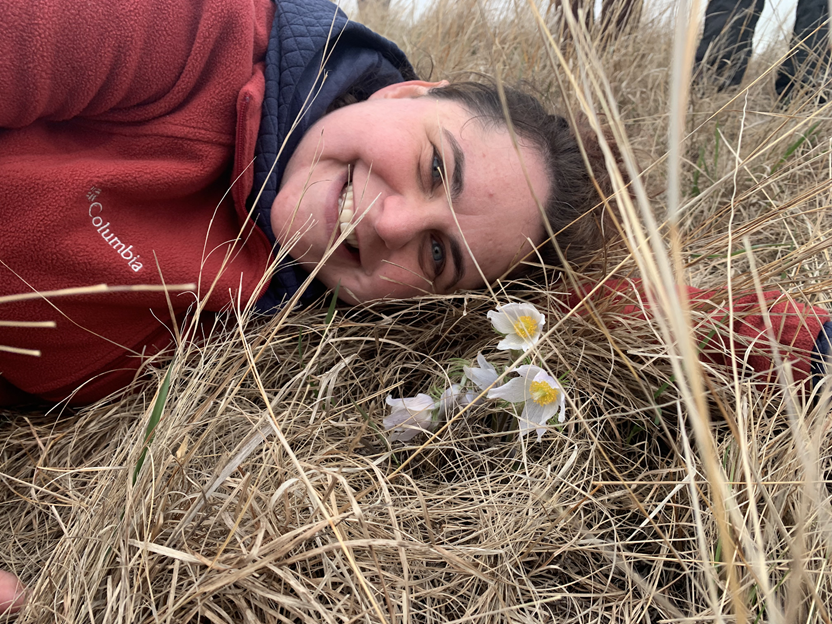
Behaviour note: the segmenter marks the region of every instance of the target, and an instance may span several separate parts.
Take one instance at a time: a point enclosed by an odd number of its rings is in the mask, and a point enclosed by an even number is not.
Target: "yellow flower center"
[[[544,381],[533,381],[530,386],[530,390],[532,398],[538,405],[545,406],[557,400],[559,394],[559,390],[553,387]]]
[[[530,339],[535,335],[538,329],[538,322],[528,315],[524,315],[517,318],[517,319],[513,324],[514,329],[518,336],[524,339]]]

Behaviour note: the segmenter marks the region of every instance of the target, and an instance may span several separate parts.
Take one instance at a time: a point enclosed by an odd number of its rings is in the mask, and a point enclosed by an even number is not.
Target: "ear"
[[[373,93],[368,99],[389,99],[412,98],[420,97],[426,95],[431,89],[448,85],[448,81],[444,80],[439,82],[429,82],[418,80],[413,80],[389,85]]]

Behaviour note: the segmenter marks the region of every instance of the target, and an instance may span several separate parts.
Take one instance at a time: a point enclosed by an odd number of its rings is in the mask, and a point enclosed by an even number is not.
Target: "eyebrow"
[[[443,129],[444,138],[450,146],[453,156],[454,168],[451,178],[450,198],[451,202],[457,201],[464,189],[464,177],[465,157],[460,145],[452,133],[448,129]],[[454,264],[454,274],[452,279],[447,288],[451,289],[462,280],[465,274],[465,270],[461,246],[455,237],[448,236],[449,244]]]
[[[459,143],[451,132],[447,129],[443,129],[443,133],[445,138],[450,145],[453,156],[454,166],[451,183],[451,200],[456,201],[462,194],[464,187],[464,178],[465,156]]]

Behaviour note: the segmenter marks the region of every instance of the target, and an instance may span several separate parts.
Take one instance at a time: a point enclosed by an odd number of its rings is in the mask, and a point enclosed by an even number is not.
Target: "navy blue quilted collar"
[[[266,88],[254,162],[254,184],[251,202],[262,187],[262,194],[253,212],[254,218],[274,244],[275,238],[270,225],[269,212],[277,193],[286,164],[303,134],[324,114],[332,102],[349,91],[370,94],[382,87],[417,77],[404,54],[395,44],[357,23],[348,21],[345,14],[328,0],[278,0],[267,53],[265,70]],[[279,307],[280,303],[297,291],[306,274],[299,268],[289,264],[280,267],[274,276],[268,292],[258,302],[258,309],[266,311]],[[319,287],[306,292],[304,299],[308,300],[319,296],[323,289]],[[296,129],[286,138],[292,125],[303,110],[303,115]],[[319,69],[326,53],[325,80]],[[309,93],[318,93],[311,103],[306,101]]]

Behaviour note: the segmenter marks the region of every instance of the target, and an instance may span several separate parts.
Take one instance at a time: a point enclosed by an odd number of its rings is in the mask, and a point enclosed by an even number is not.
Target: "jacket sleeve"
[[[783,361],[791,362],[792,377],[799,382],[810,377],[816,364],[817,354],[816,344],[823,333],[823,326],[830,320],[829,313],[824,309],[795,301],[781,291],[763,292],[763,298],[768,310],[761,310],[758,294],[754,293],[735,296],[733,304],[733,322],[730,333],[727,332],[731,317],[725,291],[706,291],[688,288],[692,309],[702,313],[703,323],[698,333],[700,350],[703,359],[727,366],[730,362],[730,344],[732,340],[735,355],[743,365],[754,371],[757,379],[764,383],[776,382],[774,353]],[[767,328],[766,315],[771,325],[771,335]]]
[[[62,0],[2,0],[0,7],[0,128],[21,128],[39,119],[54,121],[111,114],[113,121],[136,121],[153,118],[175,107],[179,81],[189,81],[189,61],[196,51],[193,47],[206,39],[199,32],[212,27],[229,28],[233,20],[222,19],[229,12],[237,10],[252,14],[252,0],[84,0],[79,2]],[[234,33],[212,32],[211,40]],[[130,118],[119,118],[124,110],[130,110]]]
[[[763,292],[763,298],[768,310],[762,311],[757,293],[734,293],[733,304],[729,305],[727,289],[708,290],[686,287],[701,360],[723,366],[730,366],[732,350],[741,370],[751,374],[762,383],[775,382],[774,354],[791,363],[794,380],[801,381],[825,372],[820,358],[828,354],[828,341],[825,327],[830,321],[829,312],[824,309],[793,301],[788,295],[780,291]],[[612,312],[625,317],[645,318],[649,312],[641,281],[608,280],[592,296],[591,303],[598,313]],[[583,296],[572,294],[566,302],[570,307],[578,306]],[[774,341],[769,338],[766,316],[770,319]],[[584,294],[591,292],[591,287],[584,287]],[[583,314],[589,311],[585,306],[579,313]]]

